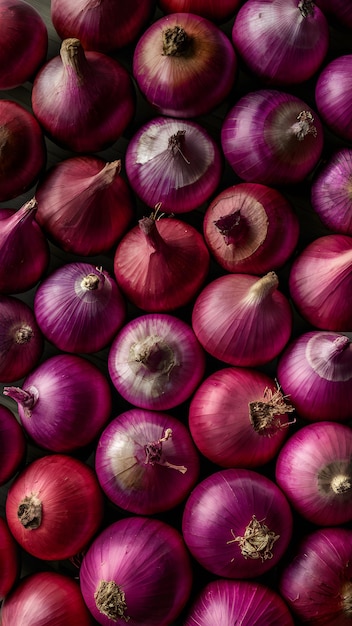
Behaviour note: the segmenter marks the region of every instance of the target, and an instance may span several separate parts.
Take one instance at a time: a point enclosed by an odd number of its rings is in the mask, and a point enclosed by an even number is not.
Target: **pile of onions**
[[[44,561],[67,559],[84,550],[98,530],[103,520],[104,504],[101,490],[96,475],[86,463],[68,455],[53,454],[43,456],[29,463],[17,476],[9,488],[6,503],[6,518],[11,533],[21,547],[30,554]]]
[[[228,272],[255,274],[260,275],[283,266],[293,253],[297,244],[299,235],[299,221],[288,200],[278,190],[256,183],[241,183],[223,190],[212,200],[205,213],[203,223],[204,238],[212,255],[220,266]]]
[[[20,468],[22,463],[25,459],[25,455],[27,450],[27,446],[23,430],[20,424],[10,409],[3,405],[0,405],[0,437],[2,453],[0,468],[0,485],[4,484],[11,479]]]
[[[352,54],[347,54],[334,59],[320,72],[315,87],[315,99],[318,112],[322,119],[330,130],[334,133],[342,137],[345,141],[352,141],[352,85],[351,81],[352,63]]]
[[[25,379],[21,387],[11,386],[4,387],[3,393],[17,402],[19,417],[26,433],[41,447],[54,452],[69,453],[89,444],[98,436],[110,417],[112,402],[110,387],[107,378],[97,366],[81,356],[66,354],[60,354],[49,358],[35,368]]]
[[[167,14],[179,12],[193,13],[201,16],[215,23],[221,23],[226,21],[232,17],[241,3],[241,0],[223,0],[219,3],[218,0],[158,0],[158,4],[163,12]]]
[[[304,101],[292,94],[270,89],[261,89],[248,93],[240,98],[227,114],[224,120],[221,131],[221,141],[224,154],[235,173],[246,182],[255,182],[273,186],[302,182],[318,163],[323,147],[323,131],[321,123],[314,111]]]
[[[174,117],[191,118],[209,113],[226,99],[234,85],[237,68],[237,60],[231,41],[214,23],[196,14],[177,12],[160,18],[150,25],[139,38],[133,56],[133,75],[142,94],[158,113]]]
[[[181,421],[165,413],[134,408],[120,415],[110,422],[103,432],[96,447],[95,468],[100,485],[110,500],[117,506],[129,512],[144,515],[151,515],[172,509],[186,498],[198,479],[200,466],[198,454],[188,430]]]
[[[346,148],[342,148],[334,153],[320,170],[313,181],[311,188],[311,201],[313,208],[318,215],[323,224],[329,229],[336,232],[348,235],[352,235],[352,149]]]
[[[129,187],[121,175],[121,160],[109,162],[91,155],[67,158],[50,168],[38,183],[36,190],[36,197],[38,204],[36,219],[48,236],[62,249],[77,255],[86,256],[107,253],[118,241],[126,231],[134,214],[134,201]]]
[[[190,595],[193,577],[189,556],[179,532],[168,524],[157,519],[136,516],[119,520],[102,530],[85,553],[80,570],[80,586],[85,601],[94,618],[103,626],[109,626],[112,622],[122,624],[128,622],[129,626],[165,626],[172,623],[182,610]]]
[[[61,45],[60,54],[48,60],[35,76],[31,96],[33,113],[51,139],[58,144],[74,152],[94,152],[102,150],[116,141],[122,134],[134,116],[135,108],[135,96],[133,84],[128,72],[118,61],[109,56],[99,52],[85,50],[80,41],[75,38],[64,39]],[[51,88],[55,83],[55,89]]]
[[[20,573],[20,564],[18,547],[9,529],[5,519],[0,516],[0,569],[1,573],[0,582],[0,604],[13,587]],[[3,626],[3,609],[1,609],[1,623]]]

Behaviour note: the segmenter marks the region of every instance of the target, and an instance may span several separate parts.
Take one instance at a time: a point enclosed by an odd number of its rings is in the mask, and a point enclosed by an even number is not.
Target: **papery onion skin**
[[[158,114],[174,117],[191,118],[209,113],[226,99],[234,85],[237,71],[237,59],[231,41],[215,24],[196,14],[176,12],[160,18],[145,30],[137,43],[133,57],[133,75],[141,92]],[[186,50],[171,51],[168,44],[166,54],[163,48],[164,32],[169,30],[170,34],[176,29],[186,33]]]
[[[311,188],[311,203],[315,211],[324,225],[333,232],[352,236],[352,150],[348,148],[342,148],[334,153],[317,173],[313,181]]]
[[[352,237],[339,234],[329,234],[315,239],[302,250],[292,264],[289,277],[289,289],[293,304],[303,318],[318,329],[346,332],[352,331],[352,292],[351,288],[352,276]]]
[[[89,548],[84,556],[80,570],[80,583],[83,596],[88,607],[96,620],[103,626],[108,626],[113,622],[121,626],[128,620],[129,626],[168,626],[177,618],[190,596],[193,576],[190,560],[181,535],[175,528],[157,519],[134,516],[119,520],[101,531]],[[94,596],[102,586],[102,581],[109,583],[119,600],[115,606],[114,617],[110,618],[98,609]],[[103,604],[98,595],[99,605]]]
[[[99,529],[103,519],[104,507],[103,496],[95,473],[86,463],[68,455],[55,454],[43,456],[31,462],[19,473],[9,488],[6,503],[6,517],[11,533],[22,548],[35,557],[45,561],[62,560],[72,557],[85,548]]]
[[[0,603],[7,596],[15,584],[20,573],[20,564],[18,547],[12,535],[4,518],[0,516],[0,569],[1,573],[0,584]],[[1,624],[4,624],[3,619],[3,609],[1,609]]]
[[[292,94],[272,89],[260,89],[248,93],[240,98],[226,115],[221,128],[221,143],[225,157],[236,174],[245,181],[277,186],[302,182],[311,172],[318,162],[323,148],[323,128],[320,120],[314,111],[303,101]]]
[[[223,162],[221,153],[216,143],[207,131],[198,124],[190,120],[181,120],[156,116],[141,126],[129,141],[125,155],[127,175],[131,186],[135,192],[146,205],[153,209],[157,203],[161,203],[163,212],[176,214],[188,212],[200,207],[215,191],[221,179]]]
[[[203,231],[205,240],[212,255],[220,266],[227,271],[233,273],[264,274],[269,271],[278,269],[286,263],[293,253],[298,242],[299,232],[299,221],[288,200],[278,191],[265,185],[254,183],[239,183],[223,190],[212,200],[205,212],[203,223]]]
[[[184,626],[211,626],[215,624],[223,626],[232,626],[237,623],[243,626],[293,626],[294,624],[290,611],[278,593],[265,585],[253,581],[217,579],[208,583],[201,589],[187,613]]]
[[[352,84],[351,80],[352,66],[352,53],[335,58],[322,69],[317,79],[315,86],[315,100],[318,112],[322,120],[333,133],[341,137],[346,141],[352,141],[352,105],[351,101],[352,93]]]
[[[23,429],[11,410],[5,406],[0,405],[0,438],[2,454],[1,453],[0,476],[0,485],[3,485],[12,478],[21,467],[23,461],[24,461],[27,450],[27,445]]]
[[[76,626],[92,626],[92,619],[82,597],[78,583],[67,575],[53,571],[41,571],[25,576],[5,599],[1,612],[1,626],[17,626],[22,623],[28,626]]]
[[[338,527],[336,528],[317,529],[303,538],[296,548],[289,563],[284,566],[279,585],[280,594],[297,617],[304,623],[316,626],[348,626],[351,622],[351,571],[352,549],[352,530],[347,528]]]
[[[231,468],[214,472],[197,484],[186,501],[182,521],[182,530],[185,542],[192,555],[204,568],[217,576],[240,579],[254,578],[267,572],[275,566],[286,552],[292,533],[292,513],[286,497],[273,481],[256,471],[239,468]],[[245,542],[246,538],[255,540],[251,546]],[[257,550],[254,544],[259,545],[263,548]]]
[[[217,2],[217,0],[159,0],[158,5],[163,12],[167,14],[179,12],[192,13],[199,15],[217,24],[222,23],[232,18],[241,3],[241,0],[222,0],[221,2]]]
[[[325,421],[304,426],[287,440],[278,454],[275,471],[276,482],[282,490],[293,507],[305,519],[318,526],[336,526],[348,523],[352,520],[352,500],[351,496],[352,484],[352,431],[349,426]]]
[[[190,326],[175,316],[162,313],[155,313],[137,317],[126,323],[114,339],[111,345],[108,356],[108,369],[112,383],[122,397],[135,406],[153,410],[167,410],[179,405],[189,398],[203,378],[205,367],[205,354]]]
[[[96,448],[95,461],[95,470],[101,487],[111,501],[124,510],[141,515],[151,515],[170,510],[182,502],[188,495],[198,479],[200,468],[199,456],[188,430],[181,421],[165,413],[134,408],[111,420],[100,437]]]

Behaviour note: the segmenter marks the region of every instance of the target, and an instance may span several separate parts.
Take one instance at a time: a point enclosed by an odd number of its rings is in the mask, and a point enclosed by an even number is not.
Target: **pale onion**
[[[332,231],[343,234],[352,235],[352,150],[348,148],[341,148],[332,154],[327,160],[323,166],[317,173],[313,181],[311,188],[311,203],[315,211],[324,225]]]
[[[0,516],[0,569],[1,573],[0,582],[0,604],[3,603],[4,598],[7,597],[20,575],[20,563],[18,547],[13,536],[12,535],[4,518]],[[1,624],[4,625],[3,616],[3,610],[1,607]]]
[[[346,54],[333,59],[330,63],[321,70],[315,85],[315,100],[318,112],[322,120],[327,126],[329,130],[341,137],[346,141],[352,142],[352,54]]]
[[[201,16],[215,23],[222,23],[232,18],[241,3],[241,0],[221,0],[221,3],[217,0],[158,0],[158,4],[162,11],[167,14],[179,12],[193,13]]]
[[[0,404],[0,437],[1,451],[0,478],[0,485],[4,485],[8,481],[18,472],[25,458],[27,450],[27,443],[25,437],[25,432],[17,419],[10,409]]]

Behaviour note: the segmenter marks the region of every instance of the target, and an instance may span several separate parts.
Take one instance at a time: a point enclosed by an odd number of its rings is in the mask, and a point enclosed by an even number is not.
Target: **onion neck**
[[[139,220],[138,224],[140,229],[145,236],[148,243],[155,251],[159,252],[163,251],[166,245],[157,228],[156,223],[157,219],[153,216],[149,217],[144,217]]]
[[[24,528],[30,530],[34,530],[40,527],[42,520],[42,501],[33,493],[29,496],[25,496],[18,506],[17,515],[20,522]]]
[[[13,386],[7,386],[9,387],[4,387],[3,391],[4,395],[8,396],[18,403],[23,408],[25,417],[30,417],[32,413],[32,410],[36,404],[39,398],[39,393],[36,387],[32,386],[26,390]]]
[[[306,18],[314,15],[314,4],[313,0],[300,0],[298,4],[298,8],[303,18]]]
[[[84,81],[84,77],[89,65],[85,55],[84,50],[79,39],[75,38],[67,38],[62,41],[60,52],[61,59],[66,73],[68,77],[73,77],[78,84],[82,84]]]
[[[168,148],[174,157],[175,156],[180,155],[186,164],[190,166],[190,161],[186,157],[184,153],[185,144],[185,140],[186,130],[178,130],[177,133],[171,136],[168,141]]]
[[[187,469],[185,466],[178,466],[170,463],[163,458],[163,443],[169,440],[172,436],[172,429],[166,429],[163,437],[156,441],[147,443],[144,447],[145,457],[145,465],[153,465],[158,464],[178,471],[183,474],[186,473]]]
[[[101,278],[97,274],[91,273],[90,273],[83,278],[81,282],[81,288],[84,290],[89,291],[93,291],[99,288],[99,287],[101,283]]]
[[[103,189],[111,185],[116,177],[120,174],[121,170],[121,160],[117,160],[110,162],[106,163],[102,170],[92,177],[91,182],[89,186],[90,191],[94,192],[98,190]]]
[[[126,614],[127,606],[123,589],[113,581],[107,581],[101,580],[94,595],[96,606],[101,613],[114,622],[116,622],[121,619],[128,622],[130,618]]]
[[[18,345],[22,345],[26,344],[30,342],[33,336],[33,330],[30,326],[26,324],[22,324],[22,326],[15,328],[13,334],[13,339],[14,343]]]
[[[286,398],[278,388],[273,394],[272,389],[266,388],[263,394],[263,398],[257,401],[253,401],[249,403],[249,418],[255,432],[262,436],[271,436],[283,428],[287,427],[291,424],[295,423],[295,419],[290,421],[282,422],[280,417],[296,410],[292,405],[286,402]]]
[[[297,117],[297,121],[291,126],[290,131],[298,141],[303,141],[307,135],[311,135],[316,138],[317,134],[317,130],[314,124],[314,119],[312,114],[308,111],[301,111]]]
[[[192,39],[182,27],[176,25],[176,26],[164,29],[162,33],[162,56],[180,57],[184,57],[191,53],[192,46]]]
[[[163,375],[169,375],[176,364],[176,358],[172,349],[164,340],[164,339],[156,335],[152,335],[139,342],[132,344],[130,351],[130,360],[137,363],[141,363],[150,373],[157,373]]]
[[[279,284],[278,275],[274,272],[270,272],[265,275],[257,280],[250,288],[247,295],[246,300],[247,303],[255,305],[263,301],[267,298],[270,297],[273,292],[277,290]]]
[[[273,557],[273,553],[272,551],[274,543],[279,539],[280,535],[277,535],[266,526],[263,521],[258,521],[254,514],[246,528],[243,536],[236,536],[231,528],[231,533],[234,539],[227,541],[227,544],[237,543],[239,545],[241,553],[245,559],[259,559],[263,562]]]
[[[348,581],[343,584],[341,591],[341,600],[342,608],[344,615],[350,619],[352,618],[352,581]]]
[[[329,335],[314,334],[307,343],[306,350],[306,356],[308,364],[316,374],[325,380],[334,381],[347,380],[351,378],[351,373],[352,353],[350,353],[351,347],[351,339],[345,335],[338,336],[331,341]]]
[[[343,500],[351,498],[352,488],[352,460],[348,461],[335,461],[326,465],[318,474],[318,487],[320,492],[329,496],[330,495],[341,497]]]

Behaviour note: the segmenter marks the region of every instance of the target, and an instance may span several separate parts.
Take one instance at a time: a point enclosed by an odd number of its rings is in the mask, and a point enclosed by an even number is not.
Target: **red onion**
[[[288,439],[279,453],[276,463],[276,482],[285,494],[288,500],[303,518],[319,526],[337,526],[352,521],[352,429],[346,425],[326,421],[305,426]]]
[[[321,71],[316,82],[315,89],[315,99],[318,112],[322,120],[332,132],[340,136],[346,141],[352,141],[352,83],[351,79],[352,67],[352,54],[347,54],[334,59]]]
[[[305,333],[297,337],[288,345],[279,359],[277,367],[277,375],[280,384],[301,417],[310,421],[321,421],[326,420],[343,422],[352,418],[352,342],[348,336],[333,332],[313,330]]]
[[[232,45],[228,37],[212,22],[196,14],[176,12],[158,19],[141,35],[135,49],[133,59],[133,75],[142,94],[158,113],[175,117],[190,118],[208,113],[223,102],[229,94],[234,84],[237,67],[237,59]]]
[[[205,367],[204,353],[190,326],[177,317],[161,313],[139,316],[125,325],[113,341],[108,356],[108,365],[110,377],[114,386],[122,397],[135,406],[147,409],[166,410],[179,405],[189,398],[203,378]]]
[[[294,613],[304,623],[316,626],[349,626],[351,622],[351,593],[352,530],[343,528],[316,529],[304,538],[296,549],[295,553],[283,572],[280,583],[280,591],[282,596]]]
[[[151,216],[142,218],[137,225],[126,234],[118,245],[114,257],[114,271],[117,282],[129,300],[138,307],[149,312],[164,312],[176,309],[189,303],[201,288],[208,274],[210,260],[210,256],[202,235],[192,226],[172,217],[161,218],[156,210]]]
[[[192,572],[189,557],[180,534],[175,528],[159,520],[142,517],[128,517],[112,524],[103,530],[93,542],[84,557],[80,572],[80,583],[83,596],[88,607],[96,620],[104,626],[108,626],[113,622],[120,626],[128,622],[129,626],[168,626],[179,615],[189,597],[192,583]]]
[[[332,234],[315,239],[301,252],[292,265],[289,278],[289,288],[294,305],[305,320],[319,329],[337,331],[352,331],[352,237],[338,234]]]
[[[63,560],[75,555],[86,547],[100,527],[103,517],[103,497],[95,474],[89,466],[76,458],[66,455],[54,454],[40,457],[26,466],[15,479],[9,488],[6,503],[6,515],[9,528],[15,539],[26,552],[42,560]]]
[[[229,272],[256,274],[264,274],[270,270],[280,268],[291,256],[297,244],[299,235],[299,221],[290,204],[280,192],[264,185],[253,183],[243,183],[232,186],[221,191],[211,202],[204,215],[203,228],[205,240],[213,256],[219,265]]]
[[[224,154],[231,167],[240,178],[248,182],[254,182],[272,185],[292,184],[302,182],[318,162],[323,148],[323,130],[320,120],[307,104],[292,94],[270,89],[261,89],[243,95],[230,110],[224,120],[221,131],[221,141]]]
[[[244,368],[229,367],[215,372],[205,379],[192,397],[189,412],[189,425],[193,440],[203,455],[214,463],[222,467],[234,467],[255,468],[268,462],[274,458],[284,441],[290,421],[288,415],[294,409],[287,402],[271,378],[262,372]]]
[[[76,37],[80,39],[84,48],[102,52],[111,52],[134,42],[151,17],[155,6],[155,0],[131,0],[127,3],[122,0],[105,0],[98,2],[94,0],[76,0],[74,6],[70,0],[51,0],[51,20],[60,38]]]
[[[5,520],[0,516],[0,569],[1,573],[0,582],[0,604],[11,590],[20,574],[20,565],[18,548]],[[3,608],[1,608],[1,624],[4,626],[3,615]]]
[[[265,364],[277,357],[286,345],[290,337],[292,328],[292,313],[289,301],[278,289],[278,277],[273,271],[260,278],[247,274],[227,274],[212,281],[205,286],[197,298],[192,312],[192,327],[200,343],[208,353],[220,361],[233,365],[253,367]]]
[[[49,246],[46,238],[40,227],[35,220],[35,215],[37,208],[37,203],[34,198],[26,202],[19,210],[7,209],[0,209],[0,294],[13,294],[26,291],[35,286],[42,277],[48,266],[50,258]]]
[[[36,182],[46,165],[46,148],[42,130],[34,116],[21,105],[9,100],[0,100],[0,202],[6,201],[16,197],[30,189]]]
[[[100,485],[108,497],[114,504],[127,511],[143,515],[151,515],[172,509],[182,502],[188,495],[198,479],[199,471],[199,459],[195,446],[185,425],[177,419],[165,413],[134,408],[121,414],[109,423],[101,435],[96,449],[95,468]]]
[[[85,51],[77,38],[64,39],[61,45],[60,54],[50,59],[35,76],[32,92],[32,108],[34,114],[50,138],[58,144],[74,152],[94,152],[102,150],[116,141],[122,134],[133,118],[135,107],[135,96],[133,84],[127,70],[116,60],[102,53],[93,51]]]
[[[218,146],[205,129],[191,120],[181,120],[159,117],[150,120],[140,127],[129,142],[126,151],[126,170],[131,186],[145,204],[153,209],[159,201],[165,213],[184,213],[200,207],[215,191],[220,181],[222,170],[222,157]]]
[[[198,594],[187,614],[184,626],[212,626],[216,625],[229,626],[236,624],[243,626],[294,626],[293,619],[286,605],[278,593],[265,585],[253,581],[216,579],[208,583]]]
[[[316,176],[311,187],[311,203],[315,211],[324,225],[331,230],[341,234],[352,235],[352,149],[343,148],[335,152],[328,160]]]
[[[121,327],[125,319],[126,313],[126,307],[124,299],[116,282],[106,271],[89,263],[79,262],[71,262],[63,265],[55,270],[41,282],[35,293],[34,304],[34,310],[38,324],[45,337],[61,350],[72,353],[91,353],[96,352],[106,347]]]
[[[344,0],[335,0],[332,3],[331,0],[315,0],[315,4],[324,12],[324,14],[330,18],[331,22],[334,22],[334,26],[338,25],[341,29],[342,26],[345,29],[352,29],[352,5]]]
[[[277,564],[286,551],[292,534],[292,515],[287,499],[274,482],[262,474],[248,469],[225,469],[213,473],[196,485],[187,500],[184,508],[182,524],[183,534],[187,546],[194,557],[202,566],[216,576],[240,579],[257,577],[267,572]]]
[[[192,13],[199,15],[215,23],[222,23],[232,18],[241,3],[241,0],[222,0],[219,2],[216,0],[159,0],[158,4],[163,12],[168,14],[171,13],[181,12]]]
[[[38,202],[37,220],[43,229],[63,250],[83,256],[102,254],[109,251],[118,241],[126,231],[134,214],[134,200],[126,181],[120,176],[121,160],[106,163],[103,159],[88,155],[80,157],[71,157],[59,162],[48,171],[38,184],[36,191],[36,198]]]
[[[0,485],[4,484],[12,478],[19,469],[25,457],[26,449],[26,442],[23,429],[13,413],[6,406],[0,405],[0,438],[2,454],[0,468]]]
[[[304,82],[310,78],[318,71],[324,60],[329,47],[329,26],[326,17],[314,4],[312,0],[273,0],[269,2],[265,0],[247,0],[240,8],[235,18],[232,30],[232,39],[236,50],[239,54],[249,70],[268,84],[277,85],[291,85]]]
[[[60,354],[47,359],[36,368],[25,378],[22,387],[4,387],[3,393],[18,403],[19,417],[23,427],[37,445],[54,452],[68,453],[89,444],[100,432],[110,417],[112,402],[110,388],[107,379],[97,366],[81,356],[65,354]]]

